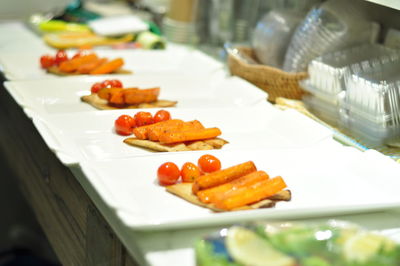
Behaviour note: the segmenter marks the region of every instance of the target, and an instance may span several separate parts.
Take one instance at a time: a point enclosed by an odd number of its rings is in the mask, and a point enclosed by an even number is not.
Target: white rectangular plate
[[[266,103],[262,106],[242,108],[176,109],[169,109],[172,117],[186,121],[197,119],[206,127],[219,127],[223,133],[220,137],[230,142],[223,147],[224,150],[232,150],[252,148],[287,147],[294,147],[305,146],[332,138],[332,134],[329,130],[307,117],[293,110],[281,111]],[[50,115],[33,118],[34,122],[44,139],[52,150],[67,155],[74,159],[62,162],[69,164],[73,164],[85,159],[102,159],[121,158],[146,155],[152,155],[156,153],[144,149],[128,145],[122,142],[126,137],[114,133],[114,121],[122,114],[134,115],[138,110],[116,110],[118,111],[101,112],[103,111],[57,115]],[[157,111],[153,109],[150,113],[154,114]]]
[[[174,101],[178,101],[177,107],[196,108],[223,107],[235,106],[239,107],[244,106],[253,106],[265,102],[267,97],[266,93],[246,81],[236,77],[226,77],[222,71],[211,75],[184,76],[180,75],[157,75],[101,76],[92,77],[88,76],[74,77],[59,79],[43,79],[24,81],[11,81],[5,82],[5,87],[19,104],[24,107],[36,112],[50,114],[67,113],[97,110],[88,104],[81,101],[81,96],[90,94],[90,88],[96,82],[100,82],[106,79],[117,79],[121,80],[125,87],[129,87],[150,88],[159,86],[161,90],[159,98]]]
[[[114,160],[91,160],[81,164],[87,178],[99,180],[107,191],[105,198],[113,199],[112,204],[121,220],[128,226],[136,230],[157,230],[232,223],[258,219],[269,219],[301,218],[364,212],[397,207],[400,206],[400,196],[398,189],[400,182],[400,166],[390,159],[373,150],[362,152],[350,147],[336,146],[315,145],[314,147],[291,149],[266,149],[262,150],[218,151],[164,154],[158,156],[129,158]],[[250,160],[254,161],[259,170],[264,170],[271,176],[279,175],[283,177],[292,193],[292,200],[288,202],[278,202],[275,208],[219,213],[214,213],[209,210],[192,204],[165,191],[163,187],[158,185],[156,175],[158,167],[163,163],[169,161],[176,163],[179,167],[185,162],[190,161],[196,163],[199,157],[206,153],[213,154],[220,159],[224,168]]]
[[[180,46],[173,45],[169,45],[166,50],[114,50],[96,49],[95,52],[101,57],[105,57],[112,59],[119,57],[123,58],[125,63],[123,69],[129,70],[136,74],[145,73],[174,73],[184,75],[190,73],[199,74],[210,73],[223,68],[223,64],[208,56],[201,52]],[[39,59],[45,53],[41,50],[27,50],[24,52],[0,53],[0,66],[8,80],[21,80],[45,78],[59,78],[59,76],[46,73],[46,71],[40,68]],[[74,52],[70,51],[68,56],[72,56]],[[53,51],[49,50],[52,55],[56,53]]]

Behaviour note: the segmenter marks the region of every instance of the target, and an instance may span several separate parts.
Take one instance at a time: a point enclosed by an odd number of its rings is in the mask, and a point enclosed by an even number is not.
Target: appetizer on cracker
[[[186,122],[179,119],[171,119],[170,113],[165,110],[160,110],[153,115],[149,112],[138,112],[132,117],[125,115],[120,116],[114,123],[115,130],[118,134],[126,136],[132,134],[136,137],[125,138],[124,142],[130,145],[149,149],[155,151],[168,152],[181,151],[202,150],[219,149],[228,142],[218,137],[221,133],[220,129],[215,127],[211,128],[205,128],[198,120],[188,121]]]
[[[291,198],[291,191],[285,189],[287,186],[282,177],[278,176],[271,179],[265,171],[258,170],[252,161],[245,162],[241,164],[235,165],[221,170],[221,163],[215,156],[209,155],[202,155],[198,161],[198,166],[189,162],[185,163],[180,171],[176,164],[169,162],[162,164],[158,169],[157,174],[158,180],[160,185],[165,186],[167,191],[192,203],[216,211],[230,211],[274,207],[277,201],[289,201]],[[181,177],[183,183],[178,183]]]
[[[127,74],[132,72],[127,70],[122,69],[124,62],[122,58],[111,59],[99,57],[95,52],[87,50],[82,50],[78,52],[70,59],[67,54],[64,50],[58,50],[54,57],[48,54],[41,56],[40,61],[41,67],[48,72],[53,74],[62,76],[87,74],[91,75],[110,74]]]
[[[105,80],[102,82],[98,82],[92,85],[90,95],[81,96],[82,101],[87,103],[100,110],[123,109],[149,108],[160,107],[171,107],[176,105],[177,101],[162,100],[158,99],[160,92],[160,88],[158,87],[144,89],[140,89],[136,87],[124,88],[122,82],[118,80]]]

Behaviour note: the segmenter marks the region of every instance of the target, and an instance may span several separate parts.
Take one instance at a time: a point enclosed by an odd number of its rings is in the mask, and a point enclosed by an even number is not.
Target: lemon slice
[[[238,262],[244,265],[259,266],[288,266],[295,265],[295,260],[276,250],[267,241],[262,239],[258,235],[251,231],[245,228],[237,226],[234,226],[228,230],[226,240],[226,244],[229,252],[233,259]]]
[[[364,262],[368,261],[372,257],[381,250],[387,251],[391,251],[395,248],[396,244],[395,242],[383,236],[376,234],[368,232],[362,232],[364,233],[357,234],[350,238],[344,243],[344,247],[343,251],[346,258],[351,261]]]

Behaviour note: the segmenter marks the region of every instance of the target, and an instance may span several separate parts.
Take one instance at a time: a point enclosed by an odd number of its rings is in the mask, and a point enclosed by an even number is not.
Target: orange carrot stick
[[[191,129],[186,131],[176,132],[168,132],[159,136],[159,139],[160,143],[167,144],[190,141],[199,140],[209,139],[214,138],[222,134],[222,133],[219,128],[206,128],[202,129]]]
[[[134,134],[136,138],[144,140],[144,139],[148,139],[148,134],[149,130],[155,127],[163,127],[176,126],[177,124],[181,124],[185,123],[181,120],[177,119],[172,119],[170,120],[164,121],[149,125],[138,127],[133,129],[133,134]]]
[[[160,87],[155,87],[157,88],[142,89],[138,90],[137,88],[136,90],[126,89],[124,91],[124,100],[126,104],[132,104],[149,103],[157,101],[160,91]]]
[[[148,134],[148,139],[152,141],[159,141],[159,139],[160,135],[171,132],[183,131],[191,129],[202,129],[205,127],[197,120],[192,120],[194,121],[184,122],[180,124],[173,125],[166,127],[162,125],[150,128],[149,127]]]
[[[247,162],[229,167],[229,168],[224,169],[208,174],[201,176],[194,181],[192,189],[194,194],[195,194],[200,190],[211,188],[231,181],[245,175],[249,174],[249,173],[257,171],[255,164],[251,161],[247,161]]]
[[[203,190],[201,190],[196,194],[201,202],[206,203],[214,202],[217,198],[222,196],[226,193],[232,190],[236,190],[243,187],[249,186],[260,181],[269,179],[269,175],[263,171],[256,171],[233,180],[229,182],[218,186]]]
[[[120,91],[115,91],[111,93],[111,97],[109,99],[109,103],[115,105],[123,105],[125,104],[123,94],[123,90],[118,90]]]
[[[94,53],[93,53],[86,55],[82,56],[72,59],[62,62],[59,66],[59,70],[63,72],[72,72],[78,69],[79,66],[92,62],[98,59],[98,56]]]
[[[81,65],[77,68],[77,72],[81,74],[87,74],[94,69],[99,66],[107,62],[107,59],[105,58],[100,58],[90,62]]]
[[[241,207],[249,204],[254,203],[274,195],[282,190],[287,187],[287,186],[282,177],[279,176],[274,178],[261,181],[249,186],[240,188],[236,190],[232,190],[228,193],[225,193],[222,198],[218,200],[214,203],[216,207],[225,210],[231,210],[235,208]]]
[[[106,74],[111,73],[115,71],[121,67],[124,63],[123,59],[122,58],[119,58],[112,60],[101,65],[96,68],[89,73],[94,75],[98,74]]]
[[[118,92],[124,90],[121,88],[101,88],[97,93],[100,98],[109,101],[113,93]]]

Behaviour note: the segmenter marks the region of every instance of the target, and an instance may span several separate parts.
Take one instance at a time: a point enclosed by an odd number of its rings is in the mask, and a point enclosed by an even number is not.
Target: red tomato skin
[[[91,88],[91,92],[93,93],[97,93],[99,90],[103,88],[103,87],[102,83],[98,82],[96,83],[94,83]]]
[[[111,88],[112,87],[111,84],[110,80],[104,80],[102,83],[103,88]]]
[[[182,182],[194,182],[195,180],[196,179],[201,176],[201,172],[198,166],[190,162],[186,162],[182,167],[181,172]]]
[[[157,175],[158,181],[160,185],[165,186],[176,184],[179,180],[180,175],[180,171],[178,167],[175,163],[170,162],[166,162],[159,167],[157,171]]]
[[[212,155],[208,154],[201,156],[198,161],[198,165],[202,173],[209,173],[217,171],[221,169],[221,163],[219,159]]]
[[[40,63],[42,68],[45,69],[46,69],[54,65],[55,63],[55,58],[51,55],[44,55],[40,57]]]
[[[135,124],[133,123],[135,123],[134,119],[130,116],[126,115],[122,115],[116,119],[114,123],[115,130],[117,134],[125,136],[127,136],[132,134],[132,130]]]
[[[153,124],[154,122],[153,116],[149,112],[145,112],[141,111],[141,112],[136,113],[134,117],[136,124],[137,127]]]
[[[116,79],[112,79],[114,80],[110,80],[109,82],[111,86],[111,87],[116,88],[123,88],[123,85],[121,81]]]
[[[165,110],[159,110],[159,112],[158,110],[154,116],[154,123],[170,120],[171,118],[171,116],[169,112]]]
[[[55,57],[55,64],[58,65],[63,62],[68,60],[68,56],[66,52],[64,51],[66,50],[58,50]]]

